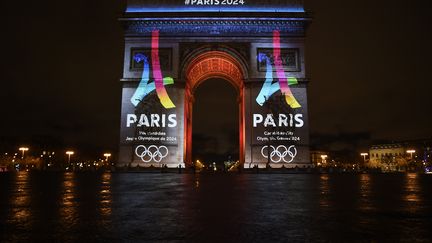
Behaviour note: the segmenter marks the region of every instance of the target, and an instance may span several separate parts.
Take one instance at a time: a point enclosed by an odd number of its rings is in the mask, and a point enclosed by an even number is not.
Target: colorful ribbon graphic
[[[169,97],[166,90],[164,86],[161,69],[160,67],[159,52],[159,30],[153,30],[152,33],[152,53],[151,51],[152,59],[152,64],[153,76],[155,80],[156,91],[159,98],[163,106],[167,109],[174,108],[175,106],[174,104]]]
[[[262,106],[269,98],[272,95],[280,89],[285,98],[286,103],[292,108],[297,108],[301,107],[290,90],[289,85],[293,85],[299,83],[295,77],[286,77],[283,69],[282,62],[280,54],[280,33],[277,29],[273,33],[273,53],[275,66],[277,75],[279,82],[277,83],[273,83],[272,66],[270,58],[265,55],[266,54],[260,53],[258,55],[258,61],[261,62],[265,59],[266,63],[266,78],[262,88],[259,94],[256,99],[257,103]]]
[[[144,66],[141,80],[134,94],[131,99],[131,103],[136,106],[151,92],[156,89],[156,92],[160,100],[162,105],[167,109],[174,108],[175,106],[169,97],[166,90],[164,86],[167,85],[173,84],[174,82],[173,78],[169,77],[162,78],[162,74],[161,70],[158,50],[159,46],[158,42],[159,38],[159,31],[157,30],[152,32],[152,66],[153,76],[156,81],[149,83],[150,79],[150,67],[148,59],[144,54],[139,53],[134,56],[135,61],[139,62],[143,61]]]
[[[139,106],[137,105],[150,93],[155,90],[155,83],[153,82],[149,83],[149,77],[150,71],[148,59],[145,55],[141,54],[137,54],[137,56],[133,58],[138,62],[139,62],[143,61],[144,67],[141,80],[134,94],[131,99],[131,103],[135,106]],[[166,77],[162,80],[164,85],[169,85],[174,83],[174,79],[170,77]]]

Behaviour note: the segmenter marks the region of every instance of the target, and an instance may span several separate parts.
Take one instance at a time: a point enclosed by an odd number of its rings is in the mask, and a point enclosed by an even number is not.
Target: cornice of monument
[[[300,18],[245,18],[216,18],[206,17],[204,18],[121,18],[120,20],[123,24],[126,36],[143,35],[145,36],[151,34],[151,30],[158,29],[161,31],[161,35],[170,36],[180,36],[184,35],[195,36],[208,36],[241,35],[267,36],[275,30],[280,30],[282,35],[287,36],[303,36],[308,23],[311,19],[302,17]]]

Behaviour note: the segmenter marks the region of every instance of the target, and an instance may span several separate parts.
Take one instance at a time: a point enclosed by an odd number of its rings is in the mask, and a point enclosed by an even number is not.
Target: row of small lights
[[[417,151],[413,150],[408,150],[406,151],[412,158],[412,155]],[[366,156],[370,155],[367,153],[360,153],[360,154],[364,159],[365,160],[366,160]],[[321,155],[322,160],[327,160],[325,159],[329,156],[327,155]]]
[[[406,153],[410,154],[411,158],[412,158],[414,153],[416,153],[416,150],[410,149],[411,150],[407,150]],[[324,163],[326,163],[326,159],[328,158],[328,155],[324,154],[320,156]],[[370,155],[367,153],[360,153],[360,154],[363,158],[364,162],[366,161],[366,156]],[[322,163],[318,163],[319,166]]]
[[[22,152],[22,158],[24,158],[24,156],[25,152],[29,151],[29,148],[27,147],[20,147],[18,150]],[[73,151],[72,151],[69,150],[64,153],[67,155],[68,155],[68,162],[70,162],[70,157],[76,153]],[[107,162],[110,156],[111,158],[111,153],[104,153],[103,155],[106,159]]]
[[[416,153],[416,150],[410,149],[405,151],[407,152],[406,153],[410,154],[411,159],[412,158],[414,153]],[[366,156],[370,155],[367,153],[360,153],[361,156],[363,156],[365,162],[366,159]]]

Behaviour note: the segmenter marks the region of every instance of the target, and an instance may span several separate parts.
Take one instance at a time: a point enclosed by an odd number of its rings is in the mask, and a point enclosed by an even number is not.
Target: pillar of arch
[[[237,100],[239,108],[239,159],[241,164],[243,164],[245,159],[245,118],[244,77],[242,67],[239,61],[234,57],[226,52],[218,51],[208,51],[197,56],[189,62],[185,69],[185,74],[186,84],[185,88],[184,127],[184,135],[185,139],[184,144],[184,160],[187,165],[192,165],[192,134],[194,93],[199,85],[206,80],[212,78],[221,78],[230,82],[236,89],[238,96]]]

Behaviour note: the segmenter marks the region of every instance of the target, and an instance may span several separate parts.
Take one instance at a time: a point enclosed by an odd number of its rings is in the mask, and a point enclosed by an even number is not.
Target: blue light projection
[[[141,53],[136,53],[133,58],[137,63],[139,63],[143,61],[147,61],[147,57],[143,54]]]
[[[242,6],[240,7],[223,8],[219,7],[161,7],[128,7],[126,10],[127,13],[144,13],[159,12],[157,13],[164,12],[175,12],[173,13],[180,12],[262,12],[269,13],[273,12],[280,13],[304,13],[305,11],[302,7],[295,8],[293,7],[289,8],[279,7],[275,8],[257,7],[248,7]]]
[[[254,18],[246,17],[225,17],[221,18],[209,17],[188,17],[187,20],[190,21],[215,21],[219,20],[230,21],[280,21],[292,21],[305,20],[308,18],[304,17],[277,17],[279,18],[271,17],[258,17]],[[185,18],[173,17],[136,17],[132,18],[128,18],[126,19],[137,21],[135,20],[152,21],[183,21],[187,19]]]

